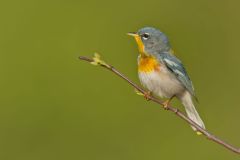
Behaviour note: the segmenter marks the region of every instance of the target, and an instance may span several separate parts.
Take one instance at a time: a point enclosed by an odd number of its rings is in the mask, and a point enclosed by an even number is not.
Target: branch
[[[171,106],[168,106],[166,110],[173,112],[175,115],[182,119],[186,122],[195,127],[197,131],[201,133],[210,140],[221,145],[227,149],[238,154],[240,154],[240,148],[237,148],[227,143],[214,135],[210,133],[206,130],[202,128],[197,124],[190,119],[182,112],[178,110],[178,109]],[[145,90],[140,87],[130,80],[124,75],[112,66],[101,60],[99,55],[98,54],[94,54],[96,55],[92,58],[88,58],[83,56],[78,57],[80,58],[78,59],[89,62],[94,65],[98,65],[106,69],[107,69],[126,81],[133,87],[142,94],[145,94],[146,92]],[[149,97],[148,95],[148,100],[150,100],[158,104],[159,104],[165,109],[163,106],[163,101],[162,101],[155,97],[151,95]]]

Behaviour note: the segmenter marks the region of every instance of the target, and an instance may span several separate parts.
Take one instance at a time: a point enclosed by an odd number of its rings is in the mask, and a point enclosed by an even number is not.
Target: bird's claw
[[[142,96],[144,96],[145,99],[149,101],[151,98],[151,92],[150,91],[146,91],[143,93],[136,89],[135,90],[136,94]]]
[[[170,100],[165,100],[167,101],[163,102],[163,108],[166,110],[170,109],[167,107],[169,106]]]
[[[146,91],[145,93],[144,91],[144,97],[148,102],[151,98],[151,92],[150,91]]]

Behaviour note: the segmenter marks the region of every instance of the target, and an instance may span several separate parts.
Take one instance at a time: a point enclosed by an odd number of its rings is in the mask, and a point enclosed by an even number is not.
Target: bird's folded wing
[[[195,98],[195,95],[193,85],[181,61],[173,55],[168,53],[162,53],[161,56],[161,58],[164,63],[167,67],[176,77],[184,86]]]

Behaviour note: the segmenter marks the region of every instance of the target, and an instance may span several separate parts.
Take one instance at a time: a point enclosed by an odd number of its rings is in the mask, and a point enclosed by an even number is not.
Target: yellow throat
[[[145,55],[144,52],[144,45],[142,41],[140,36],[137,35],[135,36],[134,37],[137,43],[139,51],[141,55]]]
[[[155,71],[159,71],[160,67],[160,65],[157,60],[157,59],[152,56],[144,56],[140,55],[138,65],[138,70],[139,72],[143,72],[147,73]]]

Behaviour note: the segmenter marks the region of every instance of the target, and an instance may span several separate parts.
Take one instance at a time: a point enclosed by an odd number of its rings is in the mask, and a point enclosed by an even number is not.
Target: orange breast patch
[[[160,65],[156,59],[154,57],[150,56],[146,56],[142,57],[142,55],[139,59],[138,66],[138,71],[141,72],[146,72],[159,71],[160,69]]]

